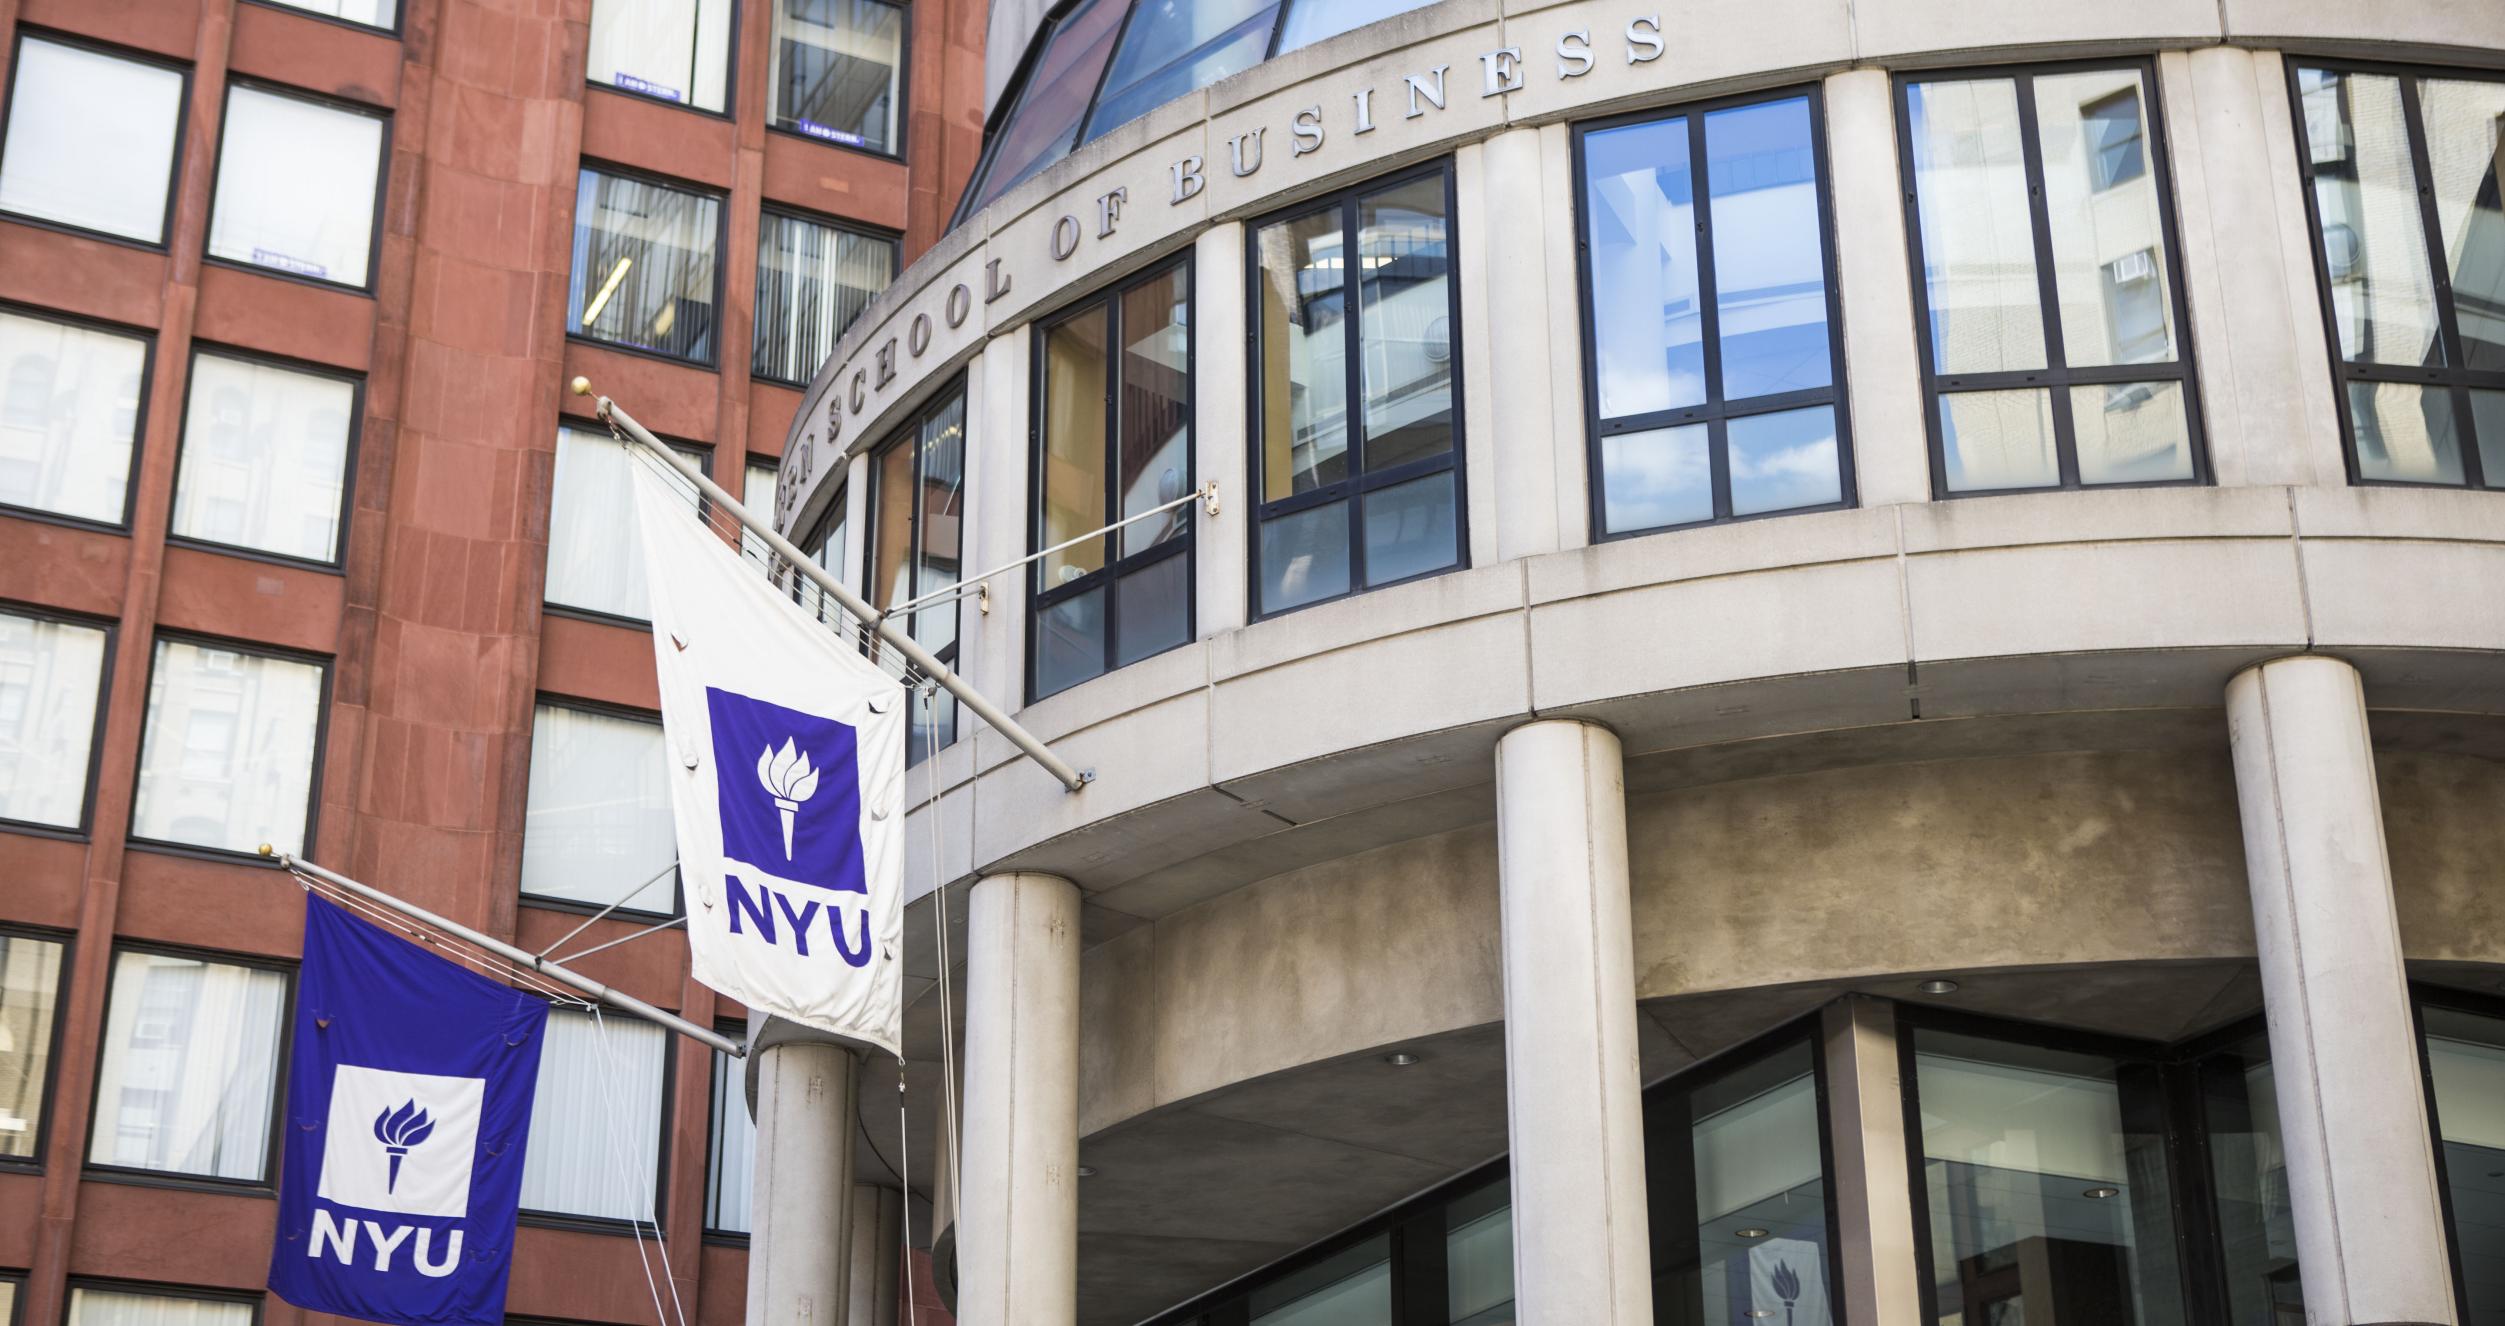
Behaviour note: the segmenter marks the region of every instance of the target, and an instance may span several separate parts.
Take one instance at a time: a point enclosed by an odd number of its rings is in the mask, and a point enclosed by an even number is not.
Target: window
[[[542,701],[535,710],[520,888],[525,897],[666,915],[676,914],[676,839],[666,778],[667,760],[661,725],[656,719]]]
[[[55,1032],[65,947],[60,941],[0,931],[0,1161],[32,1162],[40,1159],[52,1042]],[[0,1296],[0,1326],[10,1321],[6,1298]]]
[[[1248,1305],[1251,1326],[1391,1326],[1393,1297],[1392,1259],[1388,1236],[1378,1236],[1252,1290]]]
[[[1089,141],[1177,97],[1257,64],[1265,57],[1278,16],[1279,0],[1139,0],[1112,56],[1080,140]]]
[[[17,1301],[22,1277],[16,1274],[0,1273],[0,1326],[15,1326],[17,1319]]]
[[[72,1285],[64,1326],[252,1326],[257,1318],[253,1302],[180,1293],[145,1293],[119,1289]]]
[[[229,89],[207,247],[209,256],[346,286],[367,288],[378,223],[386,121],[377,114],[239,83]]]
[[[289,977],[278,969],[126,949],[115,953],[88,1160],[91,1165],[257,1183],[270,1174],[283,1031],[289,999]]]
[[[2505,488],[2505,202],[2500,201],[2500,150],[2505,150],[2505,80],[2491,75],[2424,76],[2369,68],[2297,66],[2293,70],[2299,132],[2325,305],[2354,481]]]
[[[0,820],[72,830],[83,829],[98,725],[110,636],[105,628],[0,610]],[[6,1139],[0,1136],[0,1154],[5,1154]]]
[[[1444,1256],[1446,1287],[1445,1321],[1452,1326],[1514,1326],[1515,1309],[1509,1181],[1500,1179],[1450,1201],[1444,1211]]]
[[[854,575],[848,542],[848,485],[840,485],[836,491],[811,535],[797,545],[837,582],[853,583]],[[807,579],[794,572],[790,577],[789,584],[794,601],[813,613],[822,621],[834,621],[844,610]]]
[[[758,377],[804,386],[830,355],[837,340],[875,296],[894,279],[898,257],[897,241],[798,216],[768,211],[761,217],[757,297],[752,368]]]
[[[580,174],[569,295],[569,334],[706,365],[713,363],[720,201],[715,197],[586,168]]]
[[[958,583],[961,573],[965,448],[965,399],[961,381],[937,398],[872,458],[868,601],[883,610]],[[956,739],[956,700],[944,691],[927,700],[917,693],[911,700],[906,763],[915,763]],[[903,613],[905,631],[941,662],[953,667],[957,658],[959,610],[954,600]]]
[[[1602,537],[1778,512],[1843,506],[1851,501],[1850,463],[1840,399],[1839,321],[1829,268],[1819,112],[1812,96],[1796,95],[1589,126],[1579,131],[1594,533]]]
[[[176,536],[324,563],[338,562],[352,439],[359,416],[360,387],[351,380],[215,353],[195,354],[170,530]]]
[[[527,1142],[520,1202],[525,1210],[543,1214],[646,1223],[655,1222],[670,1035],[655,1025],[608,1013],[553,1008],[548,1019]]]
[[[150,343],[146,338],[0,311],[0,504],[114,525],[125,521],[131,460],[137,436]]]
[[[1909,204],[1936,495],[2117,484],[2190,483],[2206,479],[2175,256],[2170,191],[2147,66],[2049,67],[2009,75],[1902,80],[1901,151],[1910,171]]]
[[[769,519],[773,509],[779,475],[775,462],[750,457],[745,468],[741,501],[751,512]],[[771,566],[774,555],[761,537],[753,531],[743,528],[741,538],[743,555]]]
[[[2249,1035],[2194,1064],[2216,1224],[2220,1268],[2232,1321],[2262,1323],[2305,1321],[2287,1165],[2266,1035]]]
[[[638,459],[634,445],[588,429],[564,427],[559,430],[553,478],[548,560],[543,596],[547,604],[636,622],[650,620],[645,562],[635,513],[632,466],[658,463],[657,458]],[[695,488],[675,472],[663,472],[664,481],[695,503]],[[708,459],[703,449],[673,444],[675,450],[705,469]]]
[[[1259,223],[1252,240],[1257,368],[1253,433],[1259,440],[1254,570],[1256,615],[1266,615],[1457,567],[1464,562],[1459,412],[1454,329],[1460,315],[1451,270],[1448,163],[1405,178],[1369,184],[1314,207]]]
[[[1189,268],[1180,262],[1136,280],[1041,329],[1038,338],[1034,542],[1038,551],[1059,545],[1193,492],[1190,290]],[[1189,504],[1106,535],[1080,542],[1030,565],[1029,695],[1035,699],[1181,644],[1191,637],[1194,510]]]
[[[769,0],[774,5],[773,84],[773,124],[824,140],[893,156],[901,150],[899,85],[904,64],[905,10],[884,0]]]
[[[1656,1302],[1672,1319],[1719,1322],[1761,1319],[1779,1309],[1797,1326],[1832,1326],[1842,1318],[1831,1296],[1832,1248],[1816,1045],[1806,1035],[1788,1035],[1776,1048],[1760,1053],[1747,1051],[1648,1091],[1645,1107],[1647,1193]]]
[[[961,201],[956,218],[958,222],[1066,155],[1073,147],[1128,7],[1126,0],[1081,0],[1032,43],[1039,52],[1009,111],[1001,117]]]
[[[2465,1321],[2492,1322],[2505,1314],[2505,1197],[2505,1185],[2496,1176],[2505,1170],[2505,1018],[2430,1004],[2421,1007],[2420,1015],[2428,1079],[2431,1087],[2431,1124],[2437,1136],[2440,1176],[2445,1186],[2451,1248]]]
[[[2078,1312],[2115,1326],[2148,1326],[2185,1319],[2167,1164],[2164,1094],[2156,1065],[2102,1051],[2008,1041],[1924,1027],[1909,1029],[1906,1124],[1920,1139],[1915,1203],[1929,1320],[1939,1323],[2033,1320]]]
[[[351,23],[388,30],[394,29],[397,22],[397,0],[266,0],[266,2],[283,7],[336,18]]]
[[[732,39],[733,0],[595,0],[592,6],[588,81],[634,94],[714,112],[725,111]]]
[[[28,34],[18,41],[5,141],[0,143],[0,212],[155,245],[165,242],[186,83],[183,71]]]
[[[308,841],[326,668],[318,663],[175,639],[160,639],[155,645],[131,834],[150,841],[249,853],[265,842],[288,854],[301,852]]]
[[[1432,0],[1288,0],[1286,17],[1277,38],[1277,52],[1281,54],[1423,6]]]
[[[750,1213],[756,1129],[747,1099],[744,1061],[734,1061],[718,1051],[712,1055],[712,1124],[708,1150],[708,1174],[704,1228],[709,1232],[745,1235],[752,1231]],[[737,1030],[726,1030],[723,1034],[738,1038]]]

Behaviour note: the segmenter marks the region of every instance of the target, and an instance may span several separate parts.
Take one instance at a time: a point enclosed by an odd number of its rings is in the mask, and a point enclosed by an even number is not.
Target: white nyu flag
[[[907,694],[840,635],[802,610],[691,514],[686,498],[645,463],[632,466],[645,557],[681,874],[686,885],[694,977],[749,1007],[888,1051],[900,1052],[901,809]]]

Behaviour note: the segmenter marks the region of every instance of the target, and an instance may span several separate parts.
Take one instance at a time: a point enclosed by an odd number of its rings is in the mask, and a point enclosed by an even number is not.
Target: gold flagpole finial
[[[578,375],[571,380],[570,387],[574,395],[587,397],[592,395],[592,385],[587,377]]]

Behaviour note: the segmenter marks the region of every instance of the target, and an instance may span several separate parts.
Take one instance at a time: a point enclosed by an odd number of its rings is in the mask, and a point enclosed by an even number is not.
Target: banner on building
[[[268,1287],[289,1303],[308,1310],[407,1326],[496,1325],[503,1317],[533,1099],[549,1007],[544,1000],[469,971],[308,894],[287,1103],[279,1218]]]
[[[802,609],[689,512],[688,501],[646,463],[633,466],[648,585],[688,934],[696,979],[750,1007],[896,1054],[901,1031],[902,788],[907,692],[837,633]]]

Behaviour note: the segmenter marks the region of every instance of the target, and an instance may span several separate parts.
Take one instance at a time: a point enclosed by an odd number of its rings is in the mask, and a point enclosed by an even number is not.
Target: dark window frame
[[[393,0],[394,22],[389,25],[378,25],[298,7],[283,0],[239,0],[245,4],[295,15],[314,21],[346,28],[352,31],[387,37],[396,41],[403,39],[406,20],[406,12],[413,0]]]
[[[157,330],[0,298],[0,313],[138,340],[142,345],[141,381],[134,414],[129,462],[124,481],[124,497],[121,514],[115,521],[107,522],[0,501],[0,515],[126,536],[132,532],[139,473],[145,449],[148,412],[156,385],[158,337]],[[1,214],[15,222],[15,214]]]
[[[783,11],[779,0],[768,0],[776,18],[767,25],[769,84],[766,96],[766,131],[817,146],[899,164],[907,163],[911,118],[912,55],[915,43],[914,26],[926,6],[901,0],[876,0],[900,11],[898,60],[893,97],[897,109],[894,149],[884,151],[811,134],[784,124],[778,109],[778,89],[772,85],[779,55],[779,19]]]
[[[93,1162],[98,1129],[108,1121],[100,1100],[106,1056],[112,1047],[109,1040],[100,1042],[95,1059],[85,1142],[79,1155],[81,1178],[143,1186],[276,1198],[287,1111],[287,1090],[292,1067],[296,1003],[300,988],[300,963],[293,960],[192,946],[117,938],[109,945],[101,1028],[110,1029],[118,955],[131,952],[273,972],[282,977],[285,987],[280,1013],[270,1098],[270,1118],[260,1179],[248,1180]]]
[[[672,921],[686,915],[683,867],[671,872],[671,903],[668,911],[624,904],[614,905],[532,894],[522,889],[517,875],[518,906],[588,916],[606,912],[610,916],[631,920]],[[543,707],[565,709],[596,716],[642,722],[660,730],[663,720],[660,712],[626,705],[538,690],[533,697],[534,726],[537,710]],[[523,771],[526,808],[528,793],[528,765]],[[530,743],[532,760],[537,760],[536,741]]]
[[[891,429],[884,441],[865,450],[867,491],[862,523],[860,581],[863,600],[884,620],[888,613],[880,605],[876,543],[884,501],[891,500],[880,482],[881,460],[893,449],[904,446],[913,452],[911,487],[918,493],[926,487],[925,452],[920,443],[922,427],[953,398],[963,411],[970,398],[968,377],[961,372],[928,394]],[[900,628],[920,642],[914,630],[922,613],[944,610],[955,616],[955,628],[946,646],[928,650],[940,663],[955,669],[964,639],[963,599],[907,612]],[[909,770],[957,744],[965,729],[961,710],[952,709],[946,741],[934,740],[930,751],[916,751],[908,713],[905,766]],[[920,591],[917,571],[924,553],[924,506],[916,500],[910,519],[906,562],[917,569],[914,598]],[[966,410],[959,447],[959,501],[964,502],[973,459],[974,417]],[[864,622],[862,634],[864,651],[876,663],[881,647]],[[961,519],[959,556],[962,564],[967,530]],[[902,684],[910,698],[919,688],[909,679]]]
[[[381,277],[385,207],[390,185],[397,115],[392,110],[255,77],[231,75],[221,96],[217,143],[214,148],[201,241],[201,259],[204,264],[325,289],[376,298]],[[377,149],[375,186],[369,204],[370,222],[364,282],[354,284],[212,254],[207,250],[215,222],[215,210],[231,118],[229,112],[233,94],[240,87],[269,96],[290,99],[379,121],[381,128]]]
[[[1466,415],[1465,349],[1456,172],[1452,156],[1443,156],[1270,211],[1245,222],[1246,444],[1252,512],[1248,533],[1247,584],[1250,621],[1258,622],[1471,568]],[[1266,449],[1260,304],[1262,272],[1258,236],[1263,229],[1334,208],[1339,212],[1343,256],[1358,251],[1359,209],[1364,199],[1438,175],[1444,187],[1446,261],[1452,424],[1451,446],[1439,454],[1378,471],[1365,468],[1362,286],[1342,282],[1347,418],[1347,477],[1305,492],[1272,499],[1264,490]],[[1379,584],[1366,583],[1364,505],[1367,494],[1447,471],[1452,474],[1456,552],[1452,564]],[[1274,610],[1262,602],[1261,540],[1273,519],[1337,502],[1348,503],[1349,588],[1341,593]]]
[[[2473,389],[2505,390],[2505,370],[2476,370],[2466,367],[2439,217],[2435,208],[2428,140],[2417,82],[2428,79],[2505,83],[2505,74],[2497,70],[2304,56],[2291,52],[2283,61],[2289,94],[2298,179],[2308,224],[2309,256],[2321,315],[2347,480],[2351,486],[2414,488],[2480,492],[2505,490],[2505,475],[2485,475],[2469,393]],[[2386,76],[2395,79],[2401,99],[2407,147],[2438,325],[2438,343],[2446,362],[2441,366],[2350,363],[2341,352],[2332,278],[2323,248],[2323,222],[2315,188],[2316,172],[2306,127],[2300,74],[2307,69],[2346,75]],[[2363,477],[2358,458],[2357,434],[2347,388],[2354,382],[2444,387],[2455,412],[2464,478],[2462,483]]]
[[[760,207],[760,216],[802,221],[889,244],[892,262],[889,285],[904,271],[903,238],[901,233],[865,222],[846,219],[796,206],[766,200]],[[764,372],[756,367],[755,332],[756,316],[752,307],[749,363],[751,380],[806,390],[811,381],[785,378]],[[759,252],[756,265],[757,282],[761,286],[765,278],[765,265],[763,261],[764,228],[761,223],[758,236]],[[869,309],[867,303],[852,321],[836,328],[829,352]],[[873,303],[880,292],[872,292]]]
[[[717,110],[698,106],[692,101],[693,89],[689,89],[690,97],[676,101],[609,82],[594,81],[588,69],[588,42],[586,48],[586,67],[582,82],[587,90],[606,92],[638,102],[674,109],[725,122],[734,122],[737,116],[743,0],[727,0],[730,10],[727,20],[723,98],[723,107]],[[413,0],[399,0],[405,5]],[[766,0],[772,6],[776,0]],[[595,6],[601,1],[591,0]]]
[[[715,1226],[714,1220],[720,1170],[720,1147],[722,1119],[719,1107],[727,1074],[738,1070],[743,1078],[742,1096],[745,1097],[744,1076],[748,1058],[735,1059],[708,1048],[710,1068],[701,1240],[708,1244],[746,1248],[752,1243],[752,1232],[731,1230]],[[726,1038],[745,1043],[748,1034],[747,1023],[736,1019],[715,1019],[713,1030]]]
[[[2446,1243],[2446,1255],[2456,1310],[2466,1321],[2468,1314],[2467,1274],[2463,1264],[2431,1059],[2428,1053],[2424,1013],[2430,1007],[2496,1019],[2505,1019],[2505,998],[2412,980],[2409,986],[2412,1028],[2426,1112],[2429,1146],[2435,1174]]]
[[[2045,492],[2212,486],[2215,480],[2208,449],[2193,327],[2189,315],[2181,241],[2160,77],[2153,57],[1961,66],[1895,72],[1890,79],[1899,172],[1933,501]],[[2067,362],[2045,191],[2042,140],[2032,88],[2037,76],[2124,69],[2139,74],[2143,117],[2142,151],[2158,210],[2161,258],[2167,265],[2169,305],[2176,332],[2173,361],[2076,367]],[[1937,370],[1913,148],[1910,90],[1914,84],[2003,80],[2012,82],[2017,109],[2045,363],[2044,368],[1944,374]],[[2178,381],[2182,393],[2191,473],[2189,478],[2088,484],[2081,482],[2070,396],[2071,387]],[[1995,390],[2049,391],[2058,482],[2042,486],[1954,490],[1948,487],[1942,401],[1944,395]]]
[[[1126,294],[1180,272],[1185,302],[1186,486],[1197,486],[1198,396],[1196,385],[1198,342],[1191,314],[1196,305],[1195,265],[1190,251],[1105,287],[1034,325],[1029,410],[1029,490],[1027,542],[1032,553],[1042,550],[1046,444],[1046,349],[1050,331],[1099,308],[1106,314],[1105,517],[1120,519],[1121,311]],[[1119,582],[1175,556],[1185,557],[1185,639],[1132,660],[1134,664],[1192,643],[1197,627],[1197,519],[1186,520],[1181,536],[1120,556],[1121,534],[1106,534],[1105,565],[1070,582],[1044,586],[1040,558],[1026,564],[1027,608],[1023,686],[1029,704],[1046,696],[1038,690],[1039,626],[1045,611],[1099,588],[1105,591],[1103,668],[1088,677],[1049,693],[1058,694],[1131,665],[1118,663]]]
[[[121,623],[118,619],[104,618],[13,599],[0,599],[0,614],[102,630],[104,639],[78,825],[71,827],[0,817],[0,832],[70,841],[91,841],[94,831],[94,811],[100,780],[103,747],[118,656]]]
[[[587,156],[577,162],[577,206],[567,238],[569,248],[586,223],[579,207],[582,176],[589,174],[630,180],[644,185],[707,198],[716,203],[711,311],[712,324],[707,333],[713,352],[709,358],[700,360],[603,338],[574,328],[579,319],[572,291],[573,274],[569,268],[565,338],[567,342],[715,374],[720,373],[723,349],[722,314],[726,297],[727,262],[731,201],[727,194],[683,180]]]
[[[73,1292],[80,1289],[246,1306],[251,1312],[250,1326],[263,1326],[265,1298],[261,1292],[215,1289],[161,1282],[75,1275],[68,1277],[61,1304],[64,1324],[68,1322]]]
[[[320,673],[308,784],[308,803],[300,851],[312,852],[318,840],[323,785],[337,674],[335,657],[287,647],[200,632],[160,627],[149,640],[147,674],[143,680],[139,743],[133,769],[146,767],[149,698],[155,695],[154,681],[160,644],[175,643],[312,666]],[[277,860],[252,851],[212,847],[144,837],[135,832],[139,799],[134,789],[124,829],[127,848],[275,870],[282,868]]]
[[[518,1211],[519,1226],[638,1238],[644,1228],[665,1229],[670,1222],[669,1193],[676,1138],[677,1034],[655,1022],[613,1009],[596,1010],[578,1010],[605,1034],[605,1022],[612,1019],[656,1028],[664,1038],[659,1087],[660,1107],[656,1136],[652,1215],[650,1219],[580,1215],[521,1206]],[[551,1017],[567,1009],[552,1005]]]
[[[1573,210],[1581,344],[1587,521],[1592,543],[1735,522],[1857,508],[1858,492],[1848,396],[1834,208],[1821,86],[1813,84],[1686,102],[1576,123],[1571,126]],[[1702,204],[1710,197],[1704,120],[1712,112],[1781,102],[1806,97],[1815,170],[1814,187],[1821,241],[1831,382],[1827,387],[1727,400],[1722,383],[1718,301],[1709,205],[1699,205],[1696,241],[1700,320],[1707,398],[1702,404],[1609,419],[1602,417],[1598,397],[1597,310],[1592,291],[1585,140],[1591,133],[1685,118],[1689,145],[1692,195]],[[1840,500],[1742,515],[1732,511],[1727,430],[1730,420],[1826,404],[1835,420]],[[1708,426],[1713,515],[1703,520],[1614,531],[1606,530],[1606,478],[1602,443],[1607,437],[1700,423]]]
[[[47,1168],[46,1157],[55,1118],[54,1106],[62,1074],[62,1046],[67,1023],[68,993],[77,954],[78,933],[13,922],[0,922],[0,938],[33,940],[57,945],[60,950],[59,969],[54,988],[50,1038],[47,1044],[44,1080],[37,1088],[39,1109],[31,1139],[32,1154],[24,1157],[0,1157],[0,1173],[43,1173]],[[10,1278],[6,1273],[0,1273],[0,1279]]]
[[[90,53],[176,72],[182,79],[169,164],[165,202],[158,239],[151,241],[13,212],[0,212],[0,219],[40,229],[162,253],[170,252],[173,220],[180,197],[192,98],[194,67],[190,63],[74,33],[21,23],[14,35],[5,90],[0,90],[0,144],[4,146],[23,60],[23,45],[29,38],[84,50]]]
[[[351,388],[351,403],[343,456],[340,508],[337,514],[334,557],[326,560],[308,558],[171,531],[173,497],[169,497],[167,542],[172,545],[267,563],[344,576],[354,510],[359,457],[362,449],[367,380],[364,375],[314,362],[218,342],[193,341],[185,373],[183,406],[176,432],[173,486],[178,496],[184,449],[191,443],[189,432],[198,361],[205,355],[344,382]]]

